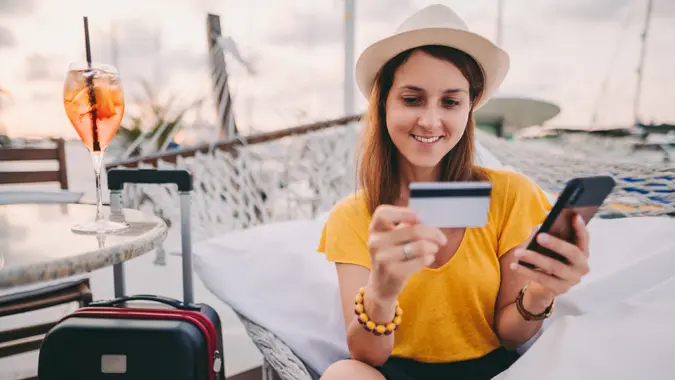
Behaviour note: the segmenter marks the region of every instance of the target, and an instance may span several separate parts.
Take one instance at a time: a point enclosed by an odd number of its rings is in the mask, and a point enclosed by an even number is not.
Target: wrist
[[[369,283],[365,288],[365,291],[363,295],[363,305],[369,318],[376,323],[385,323],[391,320],[397,308],[397,296],[386,296],[379,292],[378,288]]]
[[[384,280],[380,277],[373,275],[371,275],[367,284],[366,285],[366,291],[372,299],[382,304],[395,304],[398,299],[399,293],[399,287],[394,285],[391,281]]]
[[[523,295],[523,307],[529,312],[533,314],[539,314],[545,312],[550,307],[554,300],[554,294],[550,291],[534,284],[530,284]]]
[[[367,287],[361,287],[355,299],[355,307],[354,311],[357,316],[357,321],[363,326],[365,330],[373,333],[376,335],[391,335],[398,327],[402,321],[401,317],[403,312],[396,300],[394,304],[393,312],[388,304],[382,304],[380,300],[376,299],[369,303],[371,312],[366,312],[366,300],[365,296],[367,291]],[[393,315],[390,320],[385,319],[387,314]]]

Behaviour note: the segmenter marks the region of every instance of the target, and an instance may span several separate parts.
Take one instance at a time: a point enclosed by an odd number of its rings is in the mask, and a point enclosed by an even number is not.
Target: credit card
[[[409,185],[410,195],[408,207],[416,212],[424,224],[440,228],[483,227],[487,222],[492,186],[490,182],[414,182]]]

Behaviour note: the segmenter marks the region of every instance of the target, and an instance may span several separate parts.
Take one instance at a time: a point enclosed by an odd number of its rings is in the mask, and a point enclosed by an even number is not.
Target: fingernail
[[[441,241],[444,246],[447,242],[447,236],[446,238],[445,234],[441,233]]]
[[[517,251],[516,249],[515,256],[520,258],[521,257],[525,256],[525,250],[523,249],[518,249]]]
[[[510,265],[510,269],[515,270],[518,268],[518,263],[514,261],[514,263],[513,261]]]
[[[549,242],[550,240],[550,239],[549,235],[545,233],[542,233],[538,235],[538,241],[541,243],[545,244]]]
[[[577,223],[582,224],[584,223],[584,220],[582,216],[581,215],[577,215],[576,219]]]
[[[434,257],[433,255],[428,255],[427,257],[426,255],[425,262],[427,266],[433,263],[435,258]]]

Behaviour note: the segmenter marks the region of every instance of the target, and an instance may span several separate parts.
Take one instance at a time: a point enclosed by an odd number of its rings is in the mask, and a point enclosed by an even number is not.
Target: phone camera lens
[[[581,187],[579,187],[575,189],[570,197],[569,203],[572,205],[574,205],[577,201],[579,197],[583,190]]]

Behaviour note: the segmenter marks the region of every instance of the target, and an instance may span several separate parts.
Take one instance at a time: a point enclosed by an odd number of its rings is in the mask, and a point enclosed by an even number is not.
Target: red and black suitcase
[[[38,378],[42,380],[63,379],[76,380],[117,379],[121,380],[156,379],[225,380],[221,323],[217,312],[211,306],[193,302],[192,269],[192,253],[190,237],[190,196],[192,189],[192,177],[186,170],[113,169],[108,172],[108,186],[111,191],[111,215],[122,215],[121,194],[125,183],[177,184],[181,199],[181,235],[184,302],[162,296],[150,295],[124,296],[123,263],[114,264],[115,300],[95,301],[65,317],[47,333],[40,348],[38,364]]]

